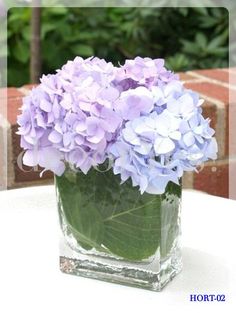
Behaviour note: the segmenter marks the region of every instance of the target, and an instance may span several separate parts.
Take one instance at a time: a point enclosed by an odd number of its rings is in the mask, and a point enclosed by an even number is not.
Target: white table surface
[[[183,258],[184,266],[182,272],[159,293],[99,281],[65,274],[59,272],[59,228],[54,190],[54,186],[44,186],[5,191],[0,191],[0,313],[33,313],[118,312],[164,312],[210,312],[236,312],[236,217],[236,202],[231,200],[207,195],[203,193],[191,191],[184,191],[183,196],[182,221],[182,234]],[[190,302],[190,294],[225,294],[226,302]]]

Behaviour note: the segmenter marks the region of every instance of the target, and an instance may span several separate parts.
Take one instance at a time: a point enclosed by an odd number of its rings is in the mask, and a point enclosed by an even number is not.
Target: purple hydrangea
[[[107,156],[106,150],[109,143],[115,140],[118,130],[121,125],[122,121],[121,117],[115,112],[113,103],[119,98],[120,94],[117,88],[113,86],[113,81],[115,76],[116,70],[113,65],[97,58],[91,58],[84,60],[78,57],[74,61],[70,61],[60,70],[54,75],[43,76],[40,84],[37,88],[33,89],[30,95],[24,99],[23,111],[17,120],[20,126],[18,132],[21,136],[21,146],[27,150],[24,156],[23,162],[27,165],[33,165],[38,164],[60,175],[64,172],[66,162],[81,170],[86,174],[91,167],[104,162]],[[55,157],[51,161],[52,153],[54,153]],[[44,157],[40,158],[41,153]]]
[[[137,58],[133,60],[127,60],[124,65],[118,68],[103,60],[96,58],[83,59],[77,56],[75,60],[67,62],[56,74],[43,76],[40,83],[23,101],[22,112],[18,119],[19,128],[18,132],[21,136],[21,146],[26,150],[23,159],[23,164],[31,166],[40,165],[46,170],[51,170],[57,175],[62,175],[68,165],[87,174],[90,168],[102,163],[109,158],[113,160],[113,168],[114,174],[120,174],[122,183],[130,178],[134,186],[139,186],[141,192],[157,193],[163,193],[168,182],[172,181],[178,184],[184,171],[194,170],[204,161],[216,158],[217,146],[214,136],[214,130],[209,127],[209,119],[203,119],[201,106],[202,102],[196,93],[184,88],[177,76],[165,68],[163,59]]]
[[[164,66],[164,59],[152,59],[147,57],[145,58],[137,57],[132,60],[127,60],[123,66],[118,69],[117,77],[117,81],[123,86],[127,89],[134,88],[138,86],[143,85],[147,87],[156,86],[156,85],[161,86],[166,84],[173,80],[177,80],[179,79],[178,75],[177,75],[172,72],[167,70]]]

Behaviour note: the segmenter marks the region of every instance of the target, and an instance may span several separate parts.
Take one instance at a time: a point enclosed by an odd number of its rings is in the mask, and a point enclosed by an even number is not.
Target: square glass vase
[[[61,230],[60,253],[60,268],[62,272],[132,286],[144,288],[155,291],[160,291],[182,268],[180,245],[180,233],[181,187],[169,181],[164,194],[156,195],[145,193],[141,194],[138,187],[133,187],[131,180],[121,184],[119,175],[114,175],[111,169],[105,173],[92,168],[87,175],[68,169],[61,177],[55,176],[56,192]]]

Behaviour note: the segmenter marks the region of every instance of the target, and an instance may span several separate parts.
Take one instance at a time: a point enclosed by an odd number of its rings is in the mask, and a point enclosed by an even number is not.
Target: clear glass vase
[[[179,242],[180,232],[181,187],[173,183],[169,183],[164,194],[156,195],[145,193],[141,195],[138,187],[133,187],[130,180],[120,185],[120,177],[113,174],[112,170],[102,172],[94,169],[85,174],[68,170],[60,177],[56,176],[55,180],[60,221],[62,232],[62,237],[60,245],[60,267],[63,272],[128,285],[159,291],[180,271],[182,266]]]

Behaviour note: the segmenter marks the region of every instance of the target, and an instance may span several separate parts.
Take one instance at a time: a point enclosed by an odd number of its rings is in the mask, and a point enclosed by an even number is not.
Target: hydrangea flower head
[[[103,60],[96,58],[83,59],[77,56],[73,61],[68,62],[53,75],[42,76],[41,82],[23,101],[22,112],[18,119],[19,128],[18,132],[21,136],[21,146],[26,150],[23,160],[24,164],[34,166],[38,164],[47,170],[51,170],[57,175],[62,175],[68,164],[87,174],[90,168],[102,163],[109,158],[113,160],[113,170],[115,175],[120,174],[121,182],[131,179],[133,186],[139,186],[141,193],[146,192],[157,194],[163,193],[169,181],[178,183],[184,171],[194,170],[203,162],[209,159],[217,159],[217,144],[214,136],[214,131],[209,125],[211,120],[203,118],[201,106],[202,101],[196,93],[183,87],[177,76],[165,68],[163,59],[137,58],[133,60],[127,60],[124,65],[118,68]]]
[[[121,117],[115,112],[113,104],[120,94],[117,88],[114,87],[112,82],[116,71],[112,64],[96,58],[84,60],[78,57],[73,61],[69,61],[65,66],[54,75],[43,76],[41,80],[41,84],[33,90],[29,96],[24,99],[24,103],[22,108],[23,112],[18,118],[19,130],[21,137],[21,144],[24,149],[27,149],[23,160],[26,165],[33,165],[38,164],[54,172],[58,175],[62,174],[65,169],[65,161],[81,169],[85,174],[93,166],[104,162],[106,158],[106,149],[108,145],[116,136],[116,132],[120,126],[122,121]],[[51,160],[53,152],[54,153],[53,162]]]
[[[121,175],[122,183],[131,178],[134,186],[139,186],[141,193],[146,192],[158,194],[164,193],[167,183],[171,181],[178,184],[180,178],[186,170],[194,170],[203,162],[209,159],[216,159],[217,146],[215,138],[212,138],[214,131],[209,125],[209,119],[203,119],[202,112],[200,106],[202,102],[194,92],[184,89],[180,82],[175,82],[170,90],[169,85],[153,88],[154,99],[153,108],[151,112],[147,114],[142,114],[131,121],[126,122],[125,126],[122,130],[116,142],[111,146],[110,151],[114,158],[114,173]]]

